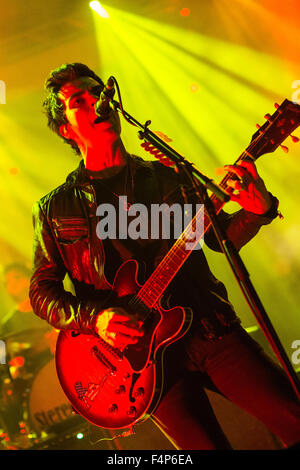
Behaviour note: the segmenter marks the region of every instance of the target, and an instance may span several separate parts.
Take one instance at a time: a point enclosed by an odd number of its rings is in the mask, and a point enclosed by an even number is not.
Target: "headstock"
[[[255,160],[264,154],[273,152],[280,146],[284,152],[288,152],[288,147],[281,144],[290,136],[294,144],[300,140],[298,137],[291,135],[294,130],[300,125],[300,106],[292,101],[285,99],[281,105],[275,104],[276,110],[273,115],[267,114],[264,116],[266,121],[262,126],[256,125],[258,129],[252,136],[251,142],[245,151],[241,155],[238,160],[245,158],[251,158]],[[145,150],[151,154],[166,166],[175,166],[174,162],[167,157],[163,152],[158,149],[152,144],[146,141],[144,141],[141,145]],[[171,139],[160,131],[154,132],[158,137],[170,146]]]
[[[289,135],[294,143],[299,141],[300,139],[290,134],[300,125],[300,106],[286,99],[281,105],[275,104],[276,110],[273,115],[267,114],[265,116],[266,122],[261,126],[257,124],[258,130],[253,134],[251,143],[247,149],[250,153],[250,155],[254,160],[264,154],[273,152],[280,146],[284,152],[288,152],[288,147],[281,145]]]

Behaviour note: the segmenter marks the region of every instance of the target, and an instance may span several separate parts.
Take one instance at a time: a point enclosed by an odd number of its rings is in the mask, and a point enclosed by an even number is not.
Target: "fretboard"
[[[153,308],[163,294],[165,290],[187,259],[193,251],[192,245],[195,247],[204,237],[211,225],[210,219],[203,205],[201,207],[187,226],[179,238],[174,243],[172,247],[159,264],[146,282],[135,296],[149,308]],[[255,160],[254,153],[256,142],[251,142],[247,149],[242,153],[235,163],[250,157]],[[210,198],[213,203],[217,215],[225,204],[218,199],[213,193]],[[235,178],[235,175],[229,171],[219,184],[225,191],[227,188],[227,182],[229,178]],[[196,232],[196,227],[202,227],[201,231]],[[188,249],[185,248],[188,242]]]

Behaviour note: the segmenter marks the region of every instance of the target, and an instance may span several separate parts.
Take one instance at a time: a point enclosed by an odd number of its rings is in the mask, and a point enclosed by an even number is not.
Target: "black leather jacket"
[[[30,299],[35,314],[44,319],[57,329],[72,329],[89,334],[93,334],[97,315],[104,307],[108,307],[108,298],[111,287],[104,274],[105,255],[102,241],[96,236],[96,226],[97,222],[96,211],[97,206],[94,189],[86,175],[82,160],[79,167],[69,175],[65,183],[55,189],[35,204],[33,208],[34,237],[33,254],[33,272],[30,288]],[[137,187],[137,192],[150,201],[171,203],[180,197],[178,174],[158,162],[146,162],[138,157],[130,157],[130,163],[134,176],[134,183]],[[273,217],[260,216],[241,210],[229,215],[222,211],[219,216],[222,220],[230,238],[239,249],[257,233],[261,226],[270,223]],[[227,303],[226,288],[214,278],[208,267],[202,250],[195,250],[189,258],[189,275],[201,280],[209,279],[210,285],[204,288],[213,291],[215,298],[223,297]],[[75,295],[65,289],[63,280],[67,272],[74,286]],[[211,232],[204,240],[213,250],[218,250],[218,245]],[[157,182],[160,193],[152,195]],[[202,268],[202,277],[197,274]]]

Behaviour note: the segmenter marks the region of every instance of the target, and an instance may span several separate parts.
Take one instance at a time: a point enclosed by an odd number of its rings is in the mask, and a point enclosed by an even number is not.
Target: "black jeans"
[[[187,337],[179,347],[171,345],[165,354],[167,389],[152,418],[171,439],[178,449],[188,450],[231,449],[230,445],[218,423],[204,389],[207,381],[220,393],[265,424],[267,428],[288,446],[300,442],[300,404],[284,371],[265,353],[258,343],[251,338],[243,328],[239,328],[213,343],[200,339],[194,334]],[[178,371],[181,370],[181,376],[178,381]]]

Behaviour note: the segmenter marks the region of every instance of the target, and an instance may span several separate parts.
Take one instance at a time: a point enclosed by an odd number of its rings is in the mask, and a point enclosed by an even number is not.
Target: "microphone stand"
[[[300,385],[299,380],[295,371],[268,316],[256,291],[250,279],[250,276],[237,250],[234,245],[229,239],[225,231],[217,220],[215,209],[212,202],[207,193],[206,189],[200,185],[196,185],[205,206],[206,212],[209,218],[219,244],[229,264],[246,300],[260,327],[287,375],[291,383],[297,398],[300,402]]]
[[[163,153],[167,156],[178,165],[183,164],[189,167],[189,171],[203,184],[205,188],[212,191],[222,202],[227,202],[230,200],[230,196],[218,185],[211,179],[204,174],[199,171],[199,169],[194,168],[194,164],[190,162],[176,151],[169,146],[161,139],[148,128],[151,123],[150,119],[146,122],[144,126],[141,124],[120,107],[120,105],[117,101],[113,100],[111,102],[116,109],[121,112],[123,116],[129,123],[141,128],[143,130],[138,132],[138,135],[141,140],[145,139],[151,143]]]
[[[128,122],[142,129],[138,134],[139,138],[149,142],[171,160],[178,166],[182,166],[191,176],[191,178],[201,198],[219,244],[226,258],[242,292],[260,327],[287,375],[291,383],[297,398],[300,402],[300,384],[296,373],[266,312],[252,283],[248,272],[238,252],[217,219],[217,215],[213,204],[208,195],[207,190],[211,191],[223,202],[230,200],[230,196],[220,187],[196,168],[194,164],[190,162],[167,144],[149,129],[150,120],[146,121],[144,126],[122,109],[117,101],[112,101],[112,103],[117,110],[121,110],[122,114]]]

